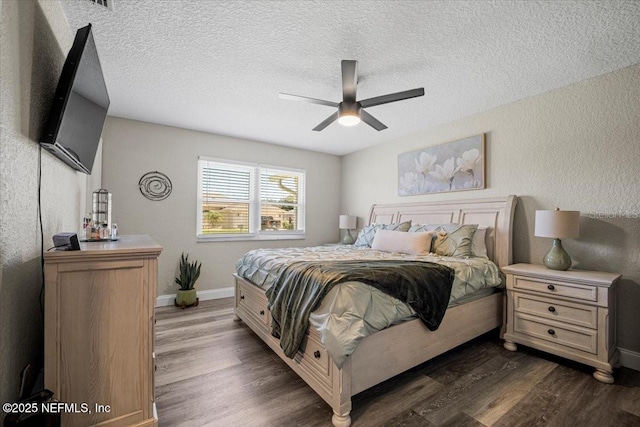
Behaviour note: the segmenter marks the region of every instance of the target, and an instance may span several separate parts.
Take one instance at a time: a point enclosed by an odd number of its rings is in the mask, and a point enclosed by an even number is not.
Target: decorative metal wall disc
[[[154,201],[158,201],[166,199],[171,194],[172,186],[171,180],[164,174],[157,171],[145,173],[140,179],[139,184],[140,191],[147,199]]]

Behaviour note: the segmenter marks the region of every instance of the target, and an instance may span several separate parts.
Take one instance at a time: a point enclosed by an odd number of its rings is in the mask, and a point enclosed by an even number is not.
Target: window
[[[300,238],[304,237],[304,207],[305,171],[265,165],[245,163],[200,157],[198,161],[198,204],[197,237],[204,240],[282,239]]]

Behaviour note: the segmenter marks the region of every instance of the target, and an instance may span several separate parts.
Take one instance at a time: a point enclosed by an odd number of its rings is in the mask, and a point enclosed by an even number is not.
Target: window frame
[[[197,163],[196,238],[197,242],[226,241],[280,240],[300,240],[305,238],[306,226],[306,170],[268,164],[256,163],[203,156],[199,156]],[[202,233],[203,217],[202,207],[203,203],[202,191],[203,183],[203,162],[216,163],[223,167],[228,167],[232,169],[245,170],[250,172],[249,194],[249,221],[247,233],[226,233],[206,234]],[[261,207],[263,203],[260,196],[261,174],[264,169],[268,170],[294,174],[298,176],[298,199],[296,205],[298,209],[297,218],[298,230],[261,230]]]

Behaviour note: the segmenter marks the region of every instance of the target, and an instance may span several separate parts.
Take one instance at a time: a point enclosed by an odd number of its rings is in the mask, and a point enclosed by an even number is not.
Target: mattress
[[[449,303],[450,307],[494,292],[495,288],[502,287],[503,282],[498,267],[491,261],[485,258],[469,258],[465,259],[432,255],[419,256],[378,251],[368,248],[355,248],[350,245],[325,245],[316,247],[269,249],[256,249],[245,254],[236,264],[236,271],[238,275],[261,287],[265,290],[272,286],[275,279],[286,265],[298,261],[343,260],[365,260],[396,259],[434,262],[454,268],[455,276]],[[358,282],[345,282],[333,288],[310,316],[310,325],[318,331],[322,342],[337,366],[341,367],[347,357],[355,351],[360,340],[377,331],[415,317],[415,314],[409,305],[368,285]]]

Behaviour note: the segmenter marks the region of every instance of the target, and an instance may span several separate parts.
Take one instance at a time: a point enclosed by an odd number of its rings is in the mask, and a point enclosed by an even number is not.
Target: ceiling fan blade
[[[384,130],[388,127],[382,123],[375,118],[364,110],[361,109],[360,114],[361,120],[369,125],[378,131]]]
[[[314,128],[311,130],[316,131],[321,131],[329,125],[338,119],[340,113],[336,112],[330,116]]]
[[[411,98],[423,96],[424,94],[424,88],[419,88],[395,93],[372,98],[360,101],[359,102],[362,108],[365,108],[374,106],[398,101]]]
[[[302,101],[310,103],[328,106],[333,107],[337,107],[339,103],[319,99],[302,96],[284,93],[281,92],[278,94],[279,98],[284,99],[296,101]]]
[[[356,102],[357,82],[357,61],[353,60],[342,60],[341,64],[342,68],[342,80],[343,102]]]

